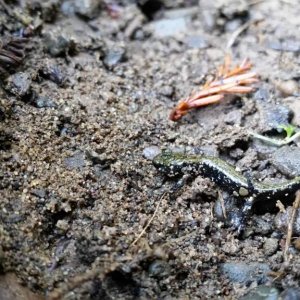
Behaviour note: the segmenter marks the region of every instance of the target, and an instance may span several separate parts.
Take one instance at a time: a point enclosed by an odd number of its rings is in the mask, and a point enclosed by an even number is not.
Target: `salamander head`
[[[185,155],[186,154],[169,152],[165,151],[153,158],[153,164],[158,170],[166,175],[171,176],[175,176],[183,174],[183,170],[189,163],[187,160],[187,156]]]

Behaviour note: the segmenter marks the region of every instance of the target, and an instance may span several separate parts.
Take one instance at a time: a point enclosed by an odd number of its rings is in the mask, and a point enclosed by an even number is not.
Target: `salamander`
[[[220,159],[215,157],[200,155],[189,155],[180,153],[166,152],[162,152],[153,159],[154,166],[161,172],[169,176],[174,176],[188,174],[195,176],[199,175],[209,179],[225,190],[237,197],[251,199],[253,203],[266,200],[282,200],[294,198],[295,193],[300,187],[300,176],[282,183],[267,184],[259,182],[241,174],[231,165]]]

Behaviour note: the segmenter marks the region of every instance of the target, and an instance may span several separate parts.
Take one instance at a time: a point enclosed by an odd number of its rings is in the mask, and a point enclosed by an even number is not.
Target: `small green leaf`
[[[296,127],[290,124],[286,124],[288,125],[279,125],[278,128],[282,128],[286,133],[286,139],[288,139],[292,137],[292,136],[295,132]]]

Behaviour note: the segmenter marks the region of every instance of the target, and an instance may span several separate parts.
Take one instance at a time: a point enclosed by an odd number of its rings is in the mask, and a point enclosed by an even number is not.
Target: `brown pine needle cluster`
[[[258,81],[257,72],[251,72],[252,65],[248,59],[245,59],[241,64],[230,70],[231,59],[228,55],[225,59],[225,63],[219,69],[215,78],[212,80],[206,82],[199,92],[195,92],[190,96],[180,101],[176,107],[172,111],[169,118],[173,121],[177,121],[186,114],[190,110],[194,108],[200,107],[219,102],[224,98],[225,94],[245,94],[253,91],[255,89],[250,85]]]

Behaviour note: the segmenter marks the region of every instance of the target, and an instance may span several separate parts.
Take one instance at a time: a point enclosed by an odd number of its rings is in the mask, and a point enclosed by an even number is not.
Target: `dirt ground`
[[[40,1],[21,0],[17,1],[0,1],[0,33],[2,39],[12,34],[29,36],[25,46],[26,57],[20,65],[2,76],[0,96],[0,151],[1,155],[0,182],[0,264],[3,275],[0,286],[2,299],[238,299],[258,286],[270,287],[285,299],[300,294],[299,230],[295,230],[288,263],[283,260],[287,220],[280,223],[280,214],[274,203],[268,208],[258,206],[248,222],[242,237],[215,217],[214,208],[219,189],[206,178],[199,177],[185,183],[181,189],[172,192],[175,181],[160,174],[152,164],[152,157],[164,149],[217,156],[238,167],[241,172],[250,172],[254,178],[274,182],[300,176],[299,141],[280,148],[260,143],[249,136],[250,130],[263,134],[276,134],[278,125],[289,123],[300,127],[299,100],[300,60],[300,8],[296,0],[228,1],[163,1],[101,1],[60,0]],[[186,97],[223,63],[225,55],[230,49],[234,63],[240,63],[245,57],[249,58],[260,78],[256,91],[241,97],[228,97],[221,103],[192,111],[176,123],[169,120],[170,111],[182,97]],[[224,271],[228,265],[241,269],[233,271]],[[253,269],[247,273],[245,265]]]

